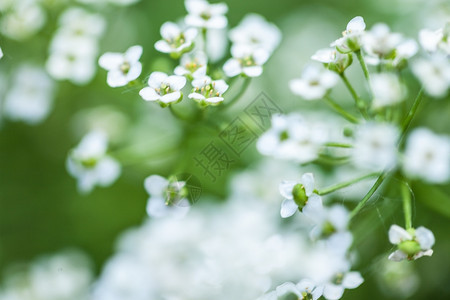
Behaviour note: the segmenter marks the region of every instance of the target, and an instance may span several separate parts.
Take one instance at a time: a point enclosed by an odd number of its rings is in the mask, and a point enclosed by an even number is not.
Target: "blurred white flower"
[[[22,121],[31,124],[36,124],[41,122],[47,117],[51,110],[53,102],[53,89],[54,83],[43,69],[35,66],[27,65],[21,65],[16,71],[11,88],[6,95],[3,105],[3,113],[10,119],[16,121]]]
[[[38,32],[44,25],[46,21],[46,15],[45,10],[41,7],[39,2],[34,0],[18,0],[16,1],[11,1],[9,7],[2,12],[2,17],[0,20],[0,31],[6,36],[12,39],[21,40],[28,38]]]
[[[363,18],[361,16],[357,16],[349,21],[347,25],[346,29],[343,33],[343,37],[330,44],[331,47],[336,47],[337,50],[342,53],[348,53],[358,51],[362,45],[362,37],[365,32],[366,25]]]
[[[403,36],[399,33],[391,32],[389,26],[383,23],[378,23],[372,26],[371,30],[366,32],[366,34],[362,37],[364,50],[371,56],[366,58],[368,62],[374,64],[378,64],[384,60],[390,59],[394,58],[396,54],[395,52],[397,47],[403,40]]]
[[[208,58],[204,52],[200,51],[192,51],[194,52],[187,53],[182,56],[180,60],[180,65],[175,68],[174,73],[179,76],[189,76],[192,78],[198,78],[204,76],[206,73]]]
[[[177,58],[182,54],[189,51],[193,48],[194,44],[193,44],[198,32],[196,28],[187,28],[186,30],[182,30],[176,23],[170,22],[166,22],[161,26],[160,33],[163,38],[155,43],[155,49],[163,53],[168,53],[172,55]]]
[[[438,53],[436,53],[428,59],[422,58],[417,60],[413,62],[412,66],[412,70],[414,74],[419,80],[422,84],[425,90],[429,95],[437,98],[441,98],[445,96],[450,86],[450,63],[447,57]]]
[[[401,83],[399,76],[394,73],[379,73],[373,74],[370,78],[370,83],[371,89],[373,93],[373,97],[372,108],[377,109],[382,108],[387,106],[391,106],[405,100],[406,95],[407,91],[406,87]]]
[[[142,65],[139,61],[143,50],[141,46],[137,45],[131,47],[124,53],[116,53],[108,52],[102,55],[99,59],[99,65],[103,68],[108,71],[107,78],[107,82],[109,86],[114,87],[118,87],[127,85],[130,82],[136,79],[140,76],[142,69]]]
[[[106,22],[104,18],[99,14],[89,12],[81,8],[77,7],[71,7],[63,12],[60,16],[58,21],[61,28],[58,30],[58,34],[62,35],[81,36],[88,36],[94,38],[99,38],[103,33],[106,27]]]
[[[345,289],[354,289],[360,286],[364,281],[364,280],[359,272],[351,271],[353,272],[342,272],[335,275],[331,282],[325,284],[323,288],[323,295],[326,299],[331,300],[336,300],[342,298]]]
[[[144,88],[140,90],[139,94],[144,100],[149,101],[157,101],[163,106],[173,103],[179,102],[183,97],[181,90],[186,84],[186,77],[174,75],[170,76],[162,72],[153,72],[150,76],[148,82],[149,86]]]
[[[418,45],[416,41],[412,39],[407,39],[405,40],[399,44],[395,50],[395,56],[392,61],[393,66],[397,68],[401,68],[405,65],[407,60],[414,56],[418,51],[419,49]]]
[[[174,178],[167,179],[158,175],[151,175],[144,180],[144,187],[151,197],[149,197],[146,210],[149,216],[157,218],[166,217],[172,217],[179,218],[184,217],[189,210],[190,204],[187,198],[186,199],[188,192],[185,186],[186,183],[182,181],[178,181]]]
[[[271,53],[272,53],[281,41],[281,32],[276,25],[268,22],[261,16],[254,13],[250,13],[245,16],[239,24],[239,25],[229,31],[229,37],[233,44],[250,46],[254,49],[262,48]]]
[[[298,209],[307,216],[311,210],[315,210],[319,209],[322,205],[321,197],[314,192],[315,188],[314,177],[312,173],[306,173],[302,175],[302,176],[300,181],[282,181],[279,186],[279,190],[281,195],[285,198],[282,203],[281,206],[280,214],[282,218],[286,218],[292,216]]]
[[[263,71],[262,65],[268,60],[269,56],[269,52],[262,48],[254,49],[250,46],[244,45],[239,45],[235,44],[231,49],[232,58],[230,59],[224,64],[223,69],[225,73],[228,77],[233,77],[242,74],[246,76],[253,77],[257,77],[261,75]]]
[[[193,92],[187,96],[199,103],[203,106],[212,105],[218,105],[224,100],[223,95],[227,90],[229,86],[224,80],[217,80],[213,81],[210,77],[206,76],[192,80],[192,86],[194,87]]]
[[[413,178],[418,178],[431,183],[443,183],[450,180],[450,138],[446,136],[437,135],[428,129],[424,128],[417,128],[410,133],[407,140],[403,163],[403,170],[406,176]]]
[[[389,230],[389,240],[392,244],[397,245],[398,250],[395,251],[389,255],[389,259],[395,261],[400,261],[406,259],[411,260],[415,260],[423,256],[430,256],[433,254],[433,250],[431,248],[435,242],[435,238],[433,234],[430,230],[426,228],[421,226],[416,229],[411,228],[406,230],[401,227],[397,225],[392,225]]]
[[[324,48],[326,49],[321,49],[317,51],[310,59],[323,63],[326,67],[332,71],[339,73],[343,73],[346,68],[350,66],[353,60],[351,54],[343,54],[335,49],[329,48]]]
[[[355,139],[352,156],[355,166],[362,169],[377,170],[390,169],[396,166],[397,160],[397,141],[399,137],[399,129],[393,125],[385,123],[367,123],[358,127],[355,134]]]
[[[442,50],[444,54],[450,55],[450,22],[446,22],[448,23],[444,27],[437,30],[422,29],[419,33],[419,41],[422,47],[427,51],[432,53],[437,51]]]
[[[228,11],[228,6],[224,3],[211,4],[204,0],[185,0],[185,6],[188,14],[185,18],[185,23],[189,26],[211,29],[221,29],[227,27],[228,21],[225,15]]]
[[[326,95],[328,91],[336,85],[339,79],[339,77],[334,73],[328,70],[320,69],[317,66],[309,65],[303,70],[301,78],[291,80],[289,83],[290,88],[293,93],[302,97],[307,100],[315,100],[322,99]]]
[[[344,206],[335,204],[329,207],[321,206],[315,206],[308,212],[307,216],[312,222],[314,226],[310,232],[310,236],[313,240],[324,239],[329,239],[336,235],[337,235],[338,240],[331,239],[331,243],[325,243],[326,248],[330,251],[341,254],[345,254],[353,240],[351,234],[349,236],[347,230],[349,219],[349,212]],[[335,247],[328,247],[331,245]]]
[[[80,143],[69,153],[66,164],[69,174],[76,178],[78,182],[78,190],[82,193],[89,193],[97,185],[106,187],[114,183],[120,175],[121,171],[121,166],[116,160],[106,154],[108,141],[107,137],[103,132],[97,131],[92,131],[83,137]]]

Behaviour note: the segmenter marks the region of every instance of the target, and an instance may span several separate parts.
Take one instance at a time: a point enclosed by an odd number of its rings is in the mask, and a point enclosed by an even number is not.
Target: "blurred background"
[[[192,210],[213,202],[225,202],[234,192],[230,187],[235,175],[254,170],[253,185],[261,184],[261,155],[257,153],[254,141],[237,156],[221,142],[218,129],[208,124],[201,124],[195,129],[181,151],[176,147],[189,125],[173,118],[168,110],[144,101],[138,95],[139,88],[113,89],[106,85],[106,71],[97,68],[91,79],[81,83],[68,80],[52,80],[49,108],[41,122],[24,121],[11,115],[5,108],[8,92],[17,85],[17,70],[25,64],[44,67],[51,52],[50,45],[59,28],[58,17],[67,7],[78,6],[99,14],[105,19],[105,29],[98,39],[98,56],[106,51],[123,52],[131,45],[143,45],[143,78],[155,70],[170,71],[176,64],[153,48],[154,42],[160,39],[159,28],[166,21],[177,21],[186,14],[183,1],[143,0],[127,5],[118,5],[121,1],[99,4],[94,1],[35,0],[43,15],[40,19],[35,11],[23,17],[38,20],[29,29],[11,30],[15,21],[9,20],[8,0],[0,0],[0,45],[5,55],[0,62],[0,188],[0,282],[5,281],[11,273],[26,266],[43,256],[73,249],[84,252],[87,258],[80,258],[96,277],[106,261],[115,253],[117,238],[123,231],[143,223],[147,218],[145,208],[148,196],[143,186],[143,179],[152,174],[168,176],[175,172],[186,172],[194,175],[201,182],[202,193]],[[321,103],[302,102],[288,90],[288,81],[298,76],[316,50],[325,47],[340,35],[351,18],[361,14],[369,27],[378,22],[385,22],[394,30],[416,39],[420,28],[439,28],[450,19],[450,6],[447,1],[403,0],[338,1],[330,0],[309,0],[249,1],[227,0],[229,27],[235,27],[248,12],[258,13],[277,25],[283,34],[282,42],[267,64],[263,75],[253,80],[250,87],[236,106],[219,116],[216,123],[223,129],[238,116],[251,123],[243,109],[261,97],[261,91],[284,112],[299,111],[315,112],[324,108]],[[418,182],[413,185],[416,192],[414,203],[414,222],[432,229],[436,237],[433,257],[418,261],[402,269],[403,275],[391,271],[385,261],[389,244],[386,231],[392,223],[403,223],[400,203],[393,192],[380,197],[377,208],[364,212],[355,225],[355,243],[359,258],[358,268],[367,280],[361,287],[345,294],[345,299],[450,299],[450,186],[430,186]],[[96,188],[85,196],[77,191],[76,181],[66,171],[66,156],[88,130],[97,127],[106,128],[110,136],[110,154],[122,163],[122,175],[112,186]],[[211,141],[219,144],[235,160],[216,180],[209,179],[193,160]],[[439,133],[450,133],[450,102],[448,98],[438,101],[426,100],[413,126],[426,126]],[[277,193],[279,179],[284,174],[275,174],[272,183],[257,187],[263,195],[274,195],[273,202],[281,201]],[[349,76],[356,86],[363,81],[359,72],[350,70]],[[406,77],[413,92],[418,89],[416,80],[409,73]],[[337,88],[336,96],[344,101],[350,101],[344,89]],[[42,85],[45,79],[32,77],[24,80]],[[264,131],[255,125],[252,129],[257,136]],[[400,280],[407,276],[413,276],[407,283]],[[404,293],[399,292],[399,286],[407,287]],[[400,282],[389,287],[389,282]]]

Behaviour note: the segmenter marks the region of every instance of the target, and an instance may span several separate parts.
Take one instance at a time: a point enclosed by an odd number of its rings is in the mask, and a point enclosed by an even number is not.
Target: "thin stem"
[[[415,99],[413,104],[408,114],[402,124],[402,136],[404,135],[409,127],[412,120],[415,115],[423,97],[424,91],[424,90],[425,89],[421,88]]]
[[[241,97],[245,92],[249,86],[251,81],[251,79],[250,77],[246,77],[245,80],[242,85],[241,88],[237,94],[230,100],[224,105],[224,108],[228,108],[233,105],[236,101],[240,99]]]
[[[325,144],[326,147],[330,147],[347,148],[351,148],[354,146],[350,144],[339,143],[335,142],[329,142]]]
[[[409,187],[407,183],[403,182],[401,185],[401,190],[403,202],[403,208],[405,220],[405,228],[407,229],[412,228],[412,219],[411,198],[411,192]]]
[[[319,154],[319,156],[315,161],[319,163],[322,163],[331,165],[346,164],[348,161],[349,163],[349,157],[337,157],[321,154]]]
[[[383,172],[378,178],[377,180],[371,188],[363,198],[358,204],[352,211],[350,214],[350,219],[351,219],[356,215],[357,215],[362,208],[363,208],[366,203],[376,191],[382,183],[386,177],[387,173],[388,172]]]
[[[357,124],[359,123],[359,120],[354,116],[349,113],[337,103],[328,96],[327,95],[324,99],[326,103],[330,105],[334,110],[347,120],[352,123]]]
[[[380,173],[376,172],[377,173],[372,173],[356,178],[334,185],[318,190],[317,189],[317,194],[321,195],[325,195],[335,191],[349,186],[366,179],[380,175]]]
[[[365,77],[368,82],[370,80],[369,73],[367,66],[362,55],[361,50],[359,50],[355,52],[355,53],[358,59],[362,69]]]
[[[351,94],[355,102],[356,106],[363,116],[363,117],[367,119],[368,117],[367,113],[365,110],[365,104],[360,98],[357,94],[353,87],[347,78],[344,73],[341,73],[339,74],[344,83]]]

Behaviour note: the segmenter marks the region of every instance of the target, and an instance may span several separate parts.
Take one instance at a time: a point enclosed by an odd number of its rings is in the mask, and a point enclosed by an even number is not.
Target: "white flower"
[[[415,55],[418,51],[418,45],[416,41],[412,39],[407,39],[400,43],[397,47],[395,51],[395,56],[393,60],[392,61],[393,66],[398,68],[402,68],[408,59],[409,59]]]
[[[223,95],[229,87],[224,80],[219,80],[213,81],[209,76],[205,76],[192,80],[192,86],[194,87],[193,92],[188,95],[188,97],[194,100],[204,106],[209,105],[218,105],[224,100]]]
[[[399,33],[395,33],[391,32],[389,27],[383,23],[378,23],[373,26],[370,31],[367,31],[363,38],[364,49],[369,55],[373,57],[379,62],[385,59],[389,59],[394,57],[396,48],[403,40],[403,36]]]
[[[398,248],[399,249],[389,255],[389,259],[395,261],[400,261],[406,259],[411,260],[415,260],[423,256],[430,256],[433,254],[433,250],[431,248],[435,242],[435,238],[433,234],[430,230],[426,228],[421,226],[416,229],[411,228],[406,230],[397,225],[392,225],[389,230],[389,240],[392,244],[397,245]]]
[[[149,216],[158,218],[163,217],[170,216],[179,218],[184,216],[189,210],[190,206],[187,196],[187,191],[185,186],[185,182],[168,179],[158,175],[151,175],[144,180],[144,187],[151,197],[149,197],[146,210]]]
[[[397,158],[397,141],[399,136],[399,132],[398,128],[392,125],[383,123],[368,123],[358,127],[355,136],[355,140],[352,157],[354,164],[358,167],[363,169],[380,170],[393,168],[396,164]]]
[[[334,73],[328,70],[322,70],[315,66],[310,65],[303,70],[301,78],[291,80],[289,83],[290,88],[293,93],[302,97],[307,100],[317,100],[322,98],[326,95],[329,90],[337,84],[339,77]]]
[[[193,52],[187,53],[182,56],[180,60],[180,65],[175,68],[174,72],[176,75],[183,76],[187,75],[196,78],[203,77],[206,73],[208,58],[204,52],[200,51],[195,51]]]
[[[23,40],[37,33],[44,25],[47,18],[45,10],[39,5],[38,1],[18,1],[14,1],[9,9],[2,13],[2,17],[0,21],[0,29],[3,34],[4,35],[10,38],[18,40]]]
[[[274,24],[267,22],[262,16],[252,13],[245,16],[238,26],[230,30],[229,35],[230,39],[233,43],[233,44],[250,46],[255,49],[262,48],[271,53],[273,52],[280,42],[281,38],[281,32]]]
[[[78,190],[83,193],[88,193],[93,189],[95,185],[104,186],[108,186],[115,182],[120,175],[121,171],[121,166],[117,161],[106,154],[108,141],[106,136],[103,132],[93,131],[84,136],[78,146],[71,151],[67,159],[66,165],[69,173],[78,180]]]
[[[313,240],[322,239],[328,239],[337,234],[340,240],[331,240],[333,246],[339,246],[339,249],[333,249],[328,246],[329,250],[339,253],[345,253],[349,246],[351,245],[352,239],[350,234],[350,240],[347,233],[347,229],[349,220],[349,212],[344,206],[336,204],[330,207],[316,206],[311,208],[307,216],[307,217],[311,219],[314,225],[314,226],[310,232],[310,236]],[[339,234],[344,233],[346,234]]]
[[[379,73],[377,74],[373,74],[370,78],[370,83],[371,89],[373,93],[373,97],[372,108],[377,109],[382,108],[387,106],[391,106],[405,100],[407,90],[401,82],[399,76],[394,73]]]
[[[118,87],[126,85],[130,82],[138,78],[142,70],[142,66],[139,60],[142,54],[142,47],[138,45],[129,48],[124,54],[120,53],[114,53],[108,52],[102,55],[99,59],[99,65],[103,68],[108,71],[107,78],[107,82],[109,86],[114,87]]]
[[[419,178],[432,183],[442,183],[447,182],[450,178],[450,140],[448,136],[440,136],[425,128],[417,128],[411,132],[407,140],[403,164],[403,171],[408,177],[415,178]]]
[[[450,86],[450,63],[447,57],[436,52],[430,59],[419,59],[415,61],[412,65],[412,71],[422,84],[426,92],[431,96],[439,98],[445,96]]]
[[[419,41],[421,45],[426,51],[431,52],[435,52],[441,49],[445,54],[450,55],[450,22],[448,22],[444,28],[441,28],[435,31],[427,29],[424,29],[419,32]]]
[[[326,299],[331,300],[335,300],[340,299],[343,295],[345,289],[354,289],[360,286],[364,281],[360,273],[354,271],[352,272],[345,272],[336,274],[330,283],[326,283],[323,288],[323,295]]]
[[[219,29],[227,27],[228,21],[224,15],[228,12],[228,6],[224,3],[211,4],[204,0],[185,0],[185,4],[188,14],[185,18],[185,23],[189,26],[212,29]]]
[[[167,105],[171,103],[175,103],[181,100],[183,96],[182,92],[180,90],[185,86],[186,82],[186,77],[174,75],[170,76],[162,72],[153,72],[150,76],[148,82],[149,86],[142,89],[139,93],[142,98],[147,101],[157,101],[163,106]]]
[[[103,33],[106,27],[106,21],[101,15],[89,12],[84,9],[77,7],[71,7],[62,13],[58,21],[59,21],[60,29],[58,30],[58,34],[70,35],[77,36],[88,36],[94,38],[99,38]]]
[[[47,117],[51,110],[53,101],[53,82],[48,76],[46,72],[41,68],[29,65],[22,65],[17,70],[15,74],[12,88],[8,92],[5,97],[3,110],[5,115],[12,120],[19,121],[23,121],[29,124],[36,124],[43,121]]]
[[[231,49],[232,57],[224,64],[223,69],[225,73],[228,77],[233,77],[240,74],[243,74],[250,77],[257,77],[261,75],[263,71],[262,65],[268,60],[269,56],[269,52],[263,48],[253,49],[252,47],[244,45],[234,45]]]
[[[193,28],[189,28],[183,31],[178,25],[172,22],[165,22],[161,27],[160,32],[163,39],[156,42],[155,45],[155,49],[163,53],[169,53],[175,57],[179,57],[183,53],[190,51],[192,49],[194,41],[197,35],[197,29]]]
[[[285,198],[281,205],[280,214],[282,218],[286,218],[292,216],[298,209],[302,212],[307,215],[311,209],[317,209],[322,206],[322,201],[320,196],[314,192],[315,187],[314,178],[312,173],[306,173],[302,176],[300,181],[283,181],[279,186],[279,190],[281,195]]]
[[[286,299],[290,299],[290,297],[295,295],[296,299],[303,300],[310,300],[308,299],[316,300],[322,295],[323,287],[317,287],[312,281],[308,279],[304,279],[297,284],[290,282],[286,282],[276,287],[275,291],[266,294],[257,300],[269,300]]]
[[[343,33],[343,37],[334,42],[329,46],[335,47],[339,52],[344,53],[348,53],[359,50],[362,44],[362,38],[366,25],[363,18],[358,16],[351,20],[347,25],[346,29]]]
[[[352,56],[349,54],[343,54],[335,49],[329,48],[324,48],[326,49],[321,49],[316,52],[311,58],[311,59],[325,64],[326,67],[331,70],[338,73],[343,73],[347,67],[351,66],[352,60]]]

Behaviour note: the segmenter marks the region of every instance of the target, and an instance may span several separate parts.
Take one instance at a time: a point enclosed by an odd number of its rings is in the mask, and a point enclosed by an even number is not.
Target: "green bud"
[[[308,198],[306,194],[303,184],[300,184],[300,183],[295,185],[292,192],[294,200],[298,207],[301,212],[303,208],[306,204],[308,200]]]
[[[418,242],[414,241],[403,241],[398,245],[398,249],[407,254],[409,257],[414,255],[421,251],[421,248]]]

